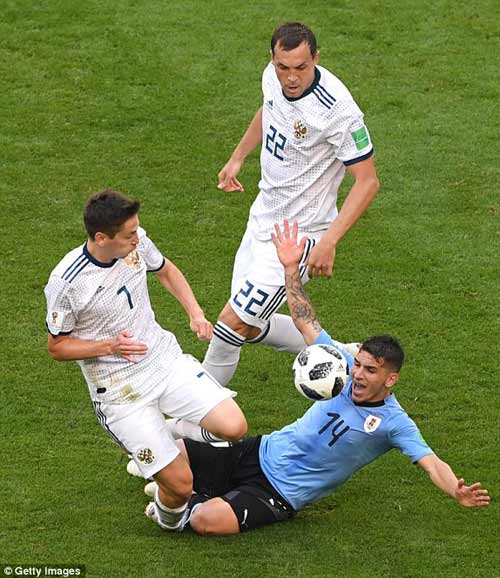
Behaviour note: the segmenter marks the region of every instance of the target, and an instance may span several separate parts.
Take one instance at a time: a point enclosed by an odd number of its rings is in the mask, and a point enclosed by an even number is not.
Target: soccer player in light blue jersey
[[[222,535],[233,534],[293,517],[296,512],[311,503],[334,492],[356,472],[395,447],[424,469],[436,486],[463,506],[470,507],[488,506],[490,499],[488,492],[477,482],[467,487],[463,479],[458,479],[448,464],[439,459],[422,437],[416,425],[397,401],[392,389],[397,382],[404,357],[403,351],[397,340],[387,335],[370,337],[361,344],[356,357],[343,350],[350,368],[351,379],[341,394],[329,400],[315,402],[300,419],[273,433],[245,440],[232,446],[214,446],[186,440],[183,447],[193,471],[195,493],[190,502],[190,524],[195,532],[205,535]],[[300,279],[299,264],[306,239],[297,242],[298,230],[297,223],[292,228],[285,220],[283,232],[277,225],[273,239],[279,258],[284,267],[288,305],[293,319],[307,344],[324,343],[342,347],[322,329]]]

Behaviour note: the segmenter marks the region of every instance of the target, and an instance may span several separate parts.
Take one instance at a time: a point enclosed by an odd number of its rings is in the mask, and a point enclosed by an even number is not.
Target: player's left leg
[[[215,497],[203,503],[199,503],[191,511],[189,522],[190,526],[197,534],[206,536],[213,535],[223,536],[240,533],[240,527],[238,519],[233,509],[230,504],[220,497]]]
[[[230,441],[238,441],[244,437],[247,432],[247,423],[244,415],[239,406],[235,403],[233,399],[226,399],[217,404],[200,422],[200,426],[222,439]]]
[[[221,447],[209,444],[201,444],[187,440],[180,449],[188,458],[193,475],[193,487],[196,493],[190,498],[188,508],[190,512],[187,520],[194,531],[201,535],[228,535],[246,531],[293,517],[295,512],[282,496],[278,494],[270,484],[261,469],[259,458],[260,437],[254,438],[250,437],[237,444]]]
[[[242,346],[247,342],[262,343],[283,351],[296,353],[305,347],[305,342],[290,317],[283,315],[276,317],[276,311],[282,306],[286,299],[283,268],[277,257],[276,250],[271,241],[258,241],[247,231],[236,256],[231,289],[232,296],[223,309],[214,328],[214,334],[203,362],[204,367],[224,386],[229,382],[237,368]],[[303,283],[307,282],[307,258],[315,242],[314,239],[308,239],[299,267]]]

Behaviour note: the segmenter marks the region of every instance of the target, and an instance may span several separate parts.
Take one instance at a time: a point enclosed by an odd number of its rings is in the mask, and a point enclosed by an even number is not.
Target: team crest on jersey
[[[369,415],[365,420],[364,425],[364,429],[366,433],[371,433],[377,430],[381,423],[382,419],[373,415]]]
[[[294,132],[295,138],[299,140],[303,140],[305,137],[307,133],[307,128],[302,120],[299,119],[294,122]]]
[[[136,250],[134,250],[126,256],[124,260],[126,264],[133,267],[137,270],[141,268],[141,265],[140,258]]]
[[[153,463],[155,461],[155,457],[151,449],[147,448],[143,448],[137,452],[136,457],[139,462],[149,465]]]

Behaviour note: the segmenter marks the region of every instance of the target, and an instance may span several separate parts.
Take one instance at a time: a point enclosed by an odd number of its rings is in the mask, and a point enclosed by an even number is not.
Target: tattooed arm
[[[314,343],[322,330],[311,302],[303,287],[299,271],[299,263],[302,256],[307,238],[303,238],[297,244],[298,226],[295,221],[291,230],[289,224],[285,219],[282,233],[280,226],[275,224],[276,234],[272,234],[272,239],[276,248],[279,259],[285,269],[285,283],[288,306],[293,320],[297,328],[302,334],[307,345]]]

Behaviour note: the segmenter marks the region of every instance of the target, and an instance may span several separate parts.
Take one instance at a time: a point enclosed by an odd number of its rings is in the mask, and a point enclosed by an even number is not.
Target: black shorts
[[[196,442],[188,439],[184,440],[194,477],[193,488],[197,494],[209,498],[220,497],[230,505],[238,520],[240,531],[245,531],[292,518],[296,513],[288,502],[274,489],[265,476],[260,466],[259,458],[260,436],[245,439],[235,444],[216,445]]]

